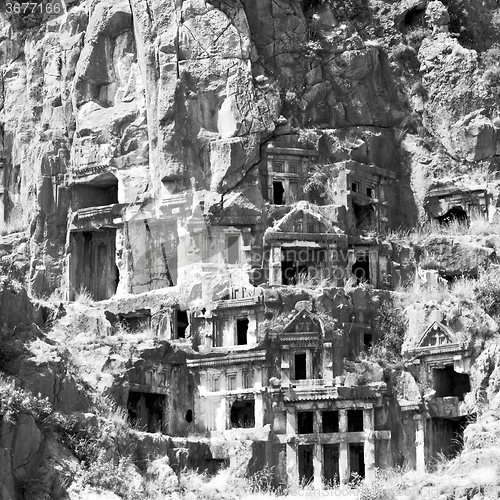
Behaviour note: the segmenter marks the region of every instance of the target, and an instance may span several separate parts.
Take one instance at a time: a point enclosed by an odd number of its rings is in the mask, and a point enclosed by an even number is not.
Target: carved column
[[[364,447],[365,476],[367,481],[372,481],[375,477],[375,454],[374,431],[374,412],[373,408],[369,408],[363,410],[363,425],[365,434]]]
[[[416,453],[416,469],[419,474],[424,474],[426,469],[425,464],[425,447],[424,420],[420,414],[413,417],[415,421],[416,427],[415,433]]]
[[[323,466],[322,449],[322,445],[320,442],[320,436],[322,428],[321,417],[321,411],[317,410],[316,409],[314,419],[314,432],[316,439],[316,443],[314,444],[313,457],[314,488],[315,489],[322,489],[323,485],[322,476],[323,478]]]
[[[264,425],[264,411],[263,396],[261,392],[257,392],[259,393],[255,393],[254,400],[255,404],[254,408],[255,422],[255,429],[261,429]]]
[[[347,483],[349,479],[350,474],[349,453],[349,446],[346,441],[342,441],[339,445],[339,479],[341,483]],[[341,409],[339,412],[339,433],[346,433],[348,428],[347,421],[347,410]]]
[[[286,433],[288,440],[286,444],[286,468],[288,480],[288,487],[293,490],[297,488],[299,483],[298,459],[297,454],[297,446],[295,441],[296,429],[296,412],[295,408],[286,408]]]

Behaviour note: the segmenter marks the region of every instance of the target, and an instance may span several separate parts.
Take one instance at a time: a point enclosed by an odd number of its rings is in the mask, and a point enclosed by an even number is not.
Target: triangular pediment
[[[437,347],[453,343],[454,341],[454,336],[450,329],[446,326],[439,322],[435,321],[430,325],[429,325],[422,335],[416,347],[419,348],[428,348]]]
[[[314,332],[321,333],[321,326],[318,319],[311,313],[306,310],[302,310],[297,313],[294,317],[285,327],[283,331],[285,333],[295,333]]]
[[[300,233],[331,233],[333,229],[331,224],[321,213],[317,211],[305,202],[301,202],[283,217],[273,226],[272,231],[275,232]]]

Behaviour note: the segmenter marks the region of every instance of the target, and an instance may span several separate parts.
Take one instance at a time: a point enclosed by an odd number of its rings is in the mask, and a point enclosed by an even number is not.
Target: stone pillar
[[[323,347],[324,347],[323,354],[323,365],[322,369],[323,375],[323,379],[326,381],[330,381],[330,383],[333,383],[334,374],[333,373],[333,369],[332,346],[332,342],[324,342]]]
[[[255,393],[255,400],[254,398],[255,404],[254,408],[255,422],[255,429],[261,429],[264,425],[264,413],[263,394],[260,392]]]
[[[350,473],[349,454],[349,446],[347,442],[341,442],[339,445],[339,480],[341,484],[346,484],[349,480]]]
[[[313,430],[316,437],[316,443],[314,444],[313,457],[314,486],[314,489],[322,489],[323,485],[322,476],[323,478],[323,465],[322,450],[322,446],[319,439],[322,427],[321,416],[321,411],[315,409],[314,422],[314,426]]]
[[[365,478],[368,481],[373,481],[375,478],[375,454],[374,431],[374,412],[373,408],[368,408],[363,410],[363,424],[365,436],[364,445]]]
[[[378,251],[376,250],[370,250],[369,253],[369,261],[370,277],[369,275],[370,280],[370,284],[376,288],[378,285]]]
[[[347,483],[349,479],[350,474],[349,453],[349,446],[347,442],[344,441],[339,444],[339,479],[341,483]],[[341,409],[339,412],[339,433],[346,433],[348,428],[347,417],[347,410]]]
[[[223,431],[229,428],[228,415],[230,415],[230,411],[228,414],[228,402],[226,396],[221,396],[218,407],[216,412],[215,427],[217,431]]]
[[[415,422],[416,428],[415,433],[416,455],[416,468],[418,474],[424,474],[426,469],[425,464],[425,444],[424,425],[424,421],[421,414],[413,416]]]
[[[322,445],[318,442],[314,444],[313,457],[313,468],[314,478],[313,482],[315,490],[319,490],[323,488],[323,484],[322,477],[323,473],[322,454]]]
[[[262,370],[260,366],[254,364],[253,369],[253,388],[258,390],[262,389]]]
[[[297,446],[295,441],[296,429],[296,412],[295,408],[286,408],[286,435],[288,440],[286,444],[286,469],[288,480],[288,487],[291,489],[297,489],[299,482],[298,460],[297,453]]]
[[[269,285],[282,285],[281,260],[281,246],[272,246],[271,249],[269,259]]]

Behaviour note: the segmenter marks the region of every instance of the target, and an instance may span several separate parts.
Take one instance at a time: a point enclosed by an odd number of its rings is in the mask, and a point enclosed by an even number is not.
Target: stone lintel
[[[234,364],[239,364],[251,362],[264,361],[266,360],[266,351],[257,351],[255,352],[231,353],[229,355],[216,357],[214,356],[197,359],[187,359],[187,366],[190,368],[205,368],[221,366],[226,366]]]
[[[161,387],[157,386],[143,384],[129,383],[129,391],[136,392],[155,394],[168,394],[169,390],[165,387]]]
[[[314,156],[318,156],[318,152],[315,150],[308,150],[296,148],[271,147],[268,147],[266,151],[267,155],[272,155],[301,156],[307,156],[305,157]]]
[[[316,443],[321,444],[359,443],[363,443],[367,440],[371,439],[376,440],[391,440],[391,431],[385,430],[386,431],[358,432],[345,432],[333,433],[311,434],[281,434],[276,436],[278,440],[281,444],[285,443],[294,442],[299,445]]]

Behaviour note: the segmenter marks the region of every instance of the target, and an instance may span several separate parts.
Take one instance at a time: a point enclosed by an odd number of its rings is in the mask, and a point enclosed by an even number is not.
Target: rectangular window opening
[[[239,261],[239,235],[228,235],[227,238],[227,262],[230,264],[237,264]]]
[[[347,414],[348,426],[348,432],[363,432],[363,410],[348,410]]]
[[[334,433],[339,432],[339,415],[338,411],[322,411],[322,429],[323,433]]]
[[[307,370],[306,353],[296,353],[294,358],[295,364],[295,380],[302,380],[307,379]]]
[[[245,345],[249,342],[247,337],[249,321],[248,318],[238,318],[237,321],[237,345]]]
[[[284,199],[284,195],[285,191],[284,189],[283,182],[281,181],[273,181],[273,204],[278,205],[283,205],[285,204]]]
[[[186,336],[186,331],[189,324],[187,312],[188,311],[176,310],[176,338],[178,339],[185,338]]]
[[[314,431],[314,412],[310,411],[304,412],[297,412],[297,430],[298,434],[312,434]]]
[[[364,348],[367,349],[371,348],[373,344],[373,337],[371,333],[365,333],[363,336],[363,338]]]
[[[306,485],[312,481],[314,473],[313,461],[314,445],[299,445],[298,448],[298,457],[299,479],[302,484]]]

